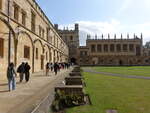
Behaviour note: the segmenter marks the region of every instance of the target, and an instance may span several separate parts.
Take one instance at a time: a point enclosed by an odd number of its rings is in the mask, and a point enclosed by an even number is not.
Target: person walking
[[[7,75],[8,83],[9,91],[15,90],[16,88],[16,84],[15,77],[17,76],[14,68],[14,64],[12,63],[10,63],[7,69]]]
[[[21,65],[20,64],[17,70],[18,74],[19,72],[20,81],[21,83],[24,77],[25,71],[25,63],[23,61]]]
[[[30,77],[30,70],[31,68],[29,64],[27,62],[25,65],[25,78],[26,82],[28,82]]]
[[[51,73],[53,71],[53,67],[54,67],[53,63],[50,63],[50,65]]]
[[[49,68],[49,63],[47,63],[46,66],[46,76],[48,76]]]
[[[57,74],[57,73],[59,66],[57,63],[54,63],[54,70],[56,76]]]

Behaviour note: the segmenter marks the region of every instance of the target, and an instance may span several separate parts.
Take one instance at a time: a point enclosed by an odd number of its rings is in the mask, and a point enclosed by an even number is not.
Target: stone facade
[[[68,30],[68,28],[66,29],[64,28],[63,30],[59,29],[58,28],[58,24],[56,24],[54,25],[56,30],[57,30],[61,37],[68,46],[69,48],[69,61],[75,63],[76,63],[77,57],[77,53],[79,45],[79,25],[77,24],[75,24],[75,26],[74,30]]]
[[[36,2],[35,0],[0,0],[0,79],[6,79],[6,73],[7,67],[9,62],[14,62],[15,66],[18,67],[18,65],[22,62],[28,62],[31,67],[31,72],[36,72],[44,70],[47,62],[67,62],[68,60],[68,47],[64,41],[61,38],[57,32],[54,28],[53,25]]]
[[[128,38],[124,38],[123,39],[122,34],[120,39],[118,39],[117,40],[116,35],[113,39],[109,37],[109,34],[107,39],[105,39],[104,40],[103,35],[101,39],[98,39],[97,36],[93,39],[91,39],[90,35],[87,36],[86,45],[87,46],[80,46],[78,50],[78,63],[81,65],[120,65],[150,65],[150,57],[148,54],[148,50],[145,50],[143,47],[143,38],[141,33],[141,38],[140,38],[135,35],[134,34],[134,38],[129,38],[129,36],[126,37]]]

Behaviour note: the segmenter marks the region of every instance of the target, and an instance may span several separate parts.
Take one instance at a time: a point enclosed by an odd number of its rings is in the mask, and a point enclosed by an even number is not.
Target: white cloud
[[[144,43],[147,41],[150,41],[150,22],[142,23],[144,24],[128,25],[124,25],[119,21],[115,19],[113,19],[109,22],[105,22],[99,21],[100,22],[88,21],[78,21],[74,23],[79,23],[80,35],[80,43],[81,45],[85,45],[86,39],[87,34],[89,34],[93,36],[95,36],[96,33],[99,36],[101,36],[103,33],[106,39],[107,38],[107,34],[109,33],[112,39],[113,37],[114,39],[114,34],[117,34],[117,37],[120,38],[121,34],[122,33],[123,33],[123,37],[126,38],[127,38],[127,34],[129,33],[130,34],[130,38],[133,38],[133,34],[136,33],[136,35],[140,36],[141,33],[143,33]],[[68,29],[74,29],[74,24],[70,24],[68,25],[64,25],[67,26],[68,26]],[[63,28],[62,26],[65,26],[61,24],[61,28]]]
[[[127,8],[131,5],[134,0],[121,0],[123,1],[121,6],[119,10],[118,9],[118,14],[120,14],[127,9],[129,9]]]

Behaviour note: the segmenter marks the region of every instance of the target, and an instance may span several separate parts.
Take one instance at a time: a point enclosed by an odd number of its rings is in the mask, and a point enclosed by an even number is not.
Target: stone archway
[[[1,45],[2,43],[1,47],[1,51],[2,55],[1,53],[2,56],[0,56],[0,74],[2,75],[6,75],[8,65],[9,61],[14,63],[15,65],[16,49],[15,47],[16,43],[16,35],[12,27],[8,22],[9,21],[7,21],[1,17],[0,18],[0,33]],[[6,76],[1,76],[0,79],[6,79]],[[11,42],[10,45],[10,52],[9,49],[9,38]],[[9,57],[10,54],[10,59]],[[10,39],[9,37],[10,35]]]
[[[44,46],[44,50],[45,60],[45,66],[47,62],[50,62],[50,49],[49,45],[45,44]]]
[[[76,64],[77,64],[77,59],[73,57],[70,59],[70,61],[71,63]]]
[[[44,53],[44,47],[41,40],[37,39],[34,41],[34,71],[37,72],[44,70],[44,66],[45,68],[44,63],[45,56]]]
[[[16,51],[17,50],[16,52],[17,56],[16,61],[17,59],[17,65],[21,64],[23,62],[28,62],[28,63],[31,67],[32,73],[34,69],[32,68],[34,68],[33,63],[33,47],[34,47],[32,38],[31,37],[28,33],[24,31],[20,31],[18,36],[17,39],[17,47]]]
[[[119,65],[122,66],[123,65],[123,61],[121,60],[119,60]]]

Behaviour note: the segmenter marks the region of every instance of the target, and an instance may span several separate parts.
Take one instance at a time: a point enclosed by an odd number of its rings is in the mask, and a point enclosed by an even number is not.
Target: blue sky
[[[49,18],[53,24],[57,22],[60,26],[60,28],[63,28],[63,26],[69,26],[70,30],[74,27],[74,23],[79,23],[80,27],[80,44],[85,46],[86,34],[90,34],[94,36],[96,34],[100,36],[102,33],[106,36],[109,32],[112,37],[114,33],[116,33],[119,39],[121,33],[123,33],[123,36],[126,38],[127,33],[129,33],[131,38],[132,38],[134,32],[135,33],[140,36],[141,31],[142,32],[144,37],[144,42],[150,40],[150,0],[36,0]]]

